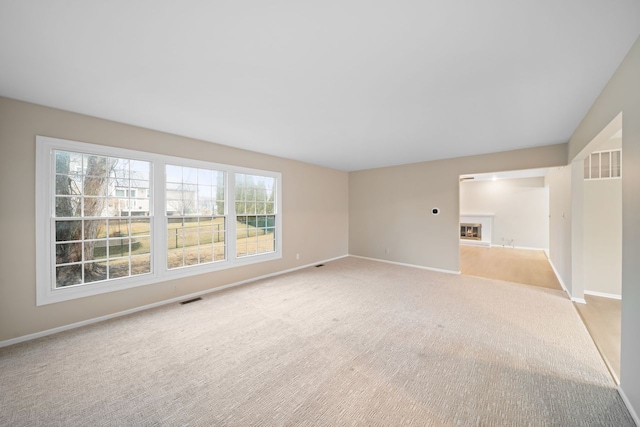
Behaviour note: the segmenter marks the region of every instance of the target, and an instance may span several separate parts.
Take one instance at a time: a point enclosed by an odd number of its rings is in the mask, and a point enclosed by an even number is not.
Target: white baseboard
[[[415,268],[438,272],[450,274],[460,275],[461,273],[460,271],[456,271],[436,268],[423,266],[412,264],[397,262],[382,259],[360,256],[350,254],[351,257],[386,263],[398,265]]]
[[[617,390],[635,423],[638,426],[640,426],[640,418],[638,414],[621,387],[622,386],[618,386]]]
[[[555,266],[550,258],[548,258],[549,263],[552,268],[552,269],[563,289],[566,293],[572,302],[583,304],[586,304],[586,300],[583,298],[579,298],[571,296],[565,284]]]
[[[538,251],[544,251],[546,254],[549,250],[545,248],[529,247],[517,246],[513,246],[498,244],[491,244],[491,247],[501,247],[515,249],[529,250]]]
[[[490,242],[473,240],[464,239],[460,239],[460,245],[473,246],[487,247],[491,247],[492,246]]]
[[[210,289],[173,298],[115,313],[86,320],[54,328],[39,332],[18,337],[2,341],[0,341],[0,348],[27,341],[51,335],[68,330],[131,314],[141,311],[198,297],[207,294],[238,286],[260,280],[285,274],[324,263],[348,257],[350,255],[344,255],[337,257],[324,260],[285,270],[256,277]]]
[[[571,296],[562,278],[551,259],[552,258],[548,258],[549,263],[556,277],[561,285],[561,286],[566,293],[571,299]]]
[[[584,294],[590,295],[607,298],[619,300],[621,300],[621,295],[617,294],[604,293],[595,291],[584,290]]]

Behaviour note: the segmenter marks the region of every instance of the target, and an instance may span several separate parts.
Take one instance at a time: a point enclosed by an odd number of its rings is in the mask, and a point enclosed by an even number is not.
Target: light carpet
[[[0,349],[0,424],[14,426],[150,426],[215,425],[234,426],[361,425],[384,426],[634,426],[599,355],[570,301],[559,291],[492,280],[434,272],[351,257],[205,296],[203,300],[185,305],[174,304]]]

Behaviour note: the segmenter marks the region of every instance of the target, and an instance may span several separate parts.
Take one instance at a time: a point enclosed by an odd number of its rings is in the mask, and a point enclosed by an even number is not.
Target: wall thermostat
[[[431,212],[434,215],[438,215],[439,213],[439,209],[437,208],[433,208]]]

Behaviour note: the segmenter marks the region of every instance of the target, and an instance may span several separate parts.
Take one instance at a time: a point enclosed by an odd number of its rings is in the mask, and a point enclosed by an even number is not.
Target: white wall
[[[585,292],[591,291],[616,295],[621,295],[622,280],[621,275],[622,245],[622,179],[607,179],[603,180],[584,180],[584,231],[583,235],[584,261],[584,286]]]
[[[494,213],[491,240],[492,245],[507,245],[511,240],[516,247],[547,249],[549,245],[549,192],[542,177],[536,178],[508,179],[493,181],[463,181],[460,185],[460,215],[479,213]]]
[[[564,167],[552,169],[545,178],[545,182],[549,189],[549,258],[563,285],[571,295],[572,288],[571,223],[571,166],[569,165]]]

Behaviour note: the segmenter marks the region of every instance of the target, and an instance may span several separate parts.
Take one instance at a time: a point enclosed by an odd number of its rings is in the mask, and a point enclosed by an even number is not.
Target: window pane
[[[65,241],[82,240],[82,221],[78,220],[73,220],[71,221],[56,221],[55,225],[56,231],[56,241]]]
[[[131,275],[135,275],[146,274],[151,272],[151,259],[150,255],[142,255],[140,256],[135,256],[131,258]]]
[[[185,248],[184,265],[186,266],[199,264],[198,249],[197,245],[195,246],[190,246],[187,248]]]
[[[131,235],[135,236],[138,235],[151,235],[151,230],[150,219],[131,219]]]
[[[120,237],[129,235],[129,220],[127,219],[122,220],[116,219],[108,219],[108,225],[109,237]]]
[[[265,209],[265,213],[268,214],[274,214],[275,212],[275,204],[272,202],[268,202],[270,203],[266,203]]]
[[[166,172],[166,182],[169,183],[182,183],[182,167],[178,166],[170,165],[166,165],[165,174]]]
[[[130,255],[130,244],[131,240],[128,238],[118,238],[114,239],[109,239],[108,243],[109,245],[108,251],[110,258],[121,257],[125,257]]]
[[[56,267],[56,288],[80,284],[82,283],[82,264],[75,264],[77,265],[64,266]]]
[[[130,173],[131,179],[150,181],[150,162],[144,161],[130,160]]]
[[[83,188],[83,181],[80,176],[68,175],[56,175],[56,195],[81,195]]]
[[[198,183],[201,184],[212,185],[215,183],[214,178],[215,173],[213,170],[203,169],[198,169]]]
[[[201,215],[209,215],[213,214],[214,210],[215,202],[214,194],[212,186],[198,185],[198,192],[197,196],[198,200],[198,204],[197,213]]]
[[[594,153],[592,154],[591,155],[591,178],[594,179],[600,178],[600,154],[598,153]]]
[[[142,191],[150,188],[150,182],[146,180],[136,179],[132,179],[130,182],[131,192],[130,197],[147,197],[146,191]]]
[[[55,151],[56,173],[61,174],[73,174],[80,175],[82,172],[82,154],[62,151]]]
[[[181,267],[183,266],[183,251],[181,247],[177,249],[172,249],[172,244],[171,239],[169,239],[167,264],[167,268],[170,269]]]
[[[128,159],[124,159],[110,158],[111,169],[113,173],[113,178],[119,181],[121,180],[124,181],[129,179],[130,177],[129,169],[130,165],[130,161]]]
[[[108,276],[107,263],[104,261],[100,262],[90,262],[84,264],[84,283],[88,283],[98,281],[102,281],[107,280]]]
[[[602,152],[601,155],[601,178],[609,178],[610,176],[610,152]]]
[[[106,220],[84,220],[84,239],[97,239],[106,238],[107,222]]]
[[[109,170],[107,166],[108,165],[107,158],[103,156],[85,154],[83,160],[83,175],[101,178],[107,178]]]
[[[78,262],[82,261],[82,243],[67,243],[65,244],[56,244],[56,264],[64,264]]]
[[[126,277],[130,275],[130,261],[127,257],[123,259],[114,260],[109,262],[109,278],[112,279]]]
[[[237,217],[237,241],[236,248],[237,246],[236,256],[239,257],[258,254],[273,252],[275,251],[275,216],[271,215],[257,215],[255,216],[241,216]]]
[[[247,247],[246,243],[242,243],[238,242],[237,244],[237,248],[236,255],[238,257],[246,256],[247,254]]]
[[[203,246],[205,247],[200,247],[200,251],[199,253],[200,259],[200,263],[206,263],[213,262],[214,259],[213,254],[213,247],[211,246]]]
[[[214,261],[224,261],[226,258],[226,250],[224,245],[215,245],[214,248]]]
[[[147,254],[151,254],[151,239],[148,237],[139,237],[132,240],[132,254],[136,255]]]
[[[183,178],[182,182],[184,183],[193,184],[197,184],[198,170],[195,168],[187,167],[183,167],[183,172],[182,174]]]
[[[84,197],[84,217],[91,217],[108,216],[107,203],[107,198],[103,197]]]
[[[107,177],[101,177],[85,176],[83,182],[84,196],[107,196],[108,181]]]
[[[213,230],[213,218],[211,217],[200,217],[199,220],[199,232],[202,234],[211,234]]]
[[[130,208],[132,216],[145,216],[149,214],[150,208],[148,199],[136,198],[138,199],[130,199]]]
[[[81,205],[82,201],[81,197],[56,197],[55,202],[55,217],[77,217],[81,216]]]
[[[108,252],[107,244],[107,240],[96,240],[98,241],[84,242],[84,261],[90,261],[107,258],[107,250]]]
[[[612,171],[611,176],[614,177],[620,177],[621,175],[621,152],[622,151],[618,150],[611,153],[612,154],[611,159],[612,167]]]

